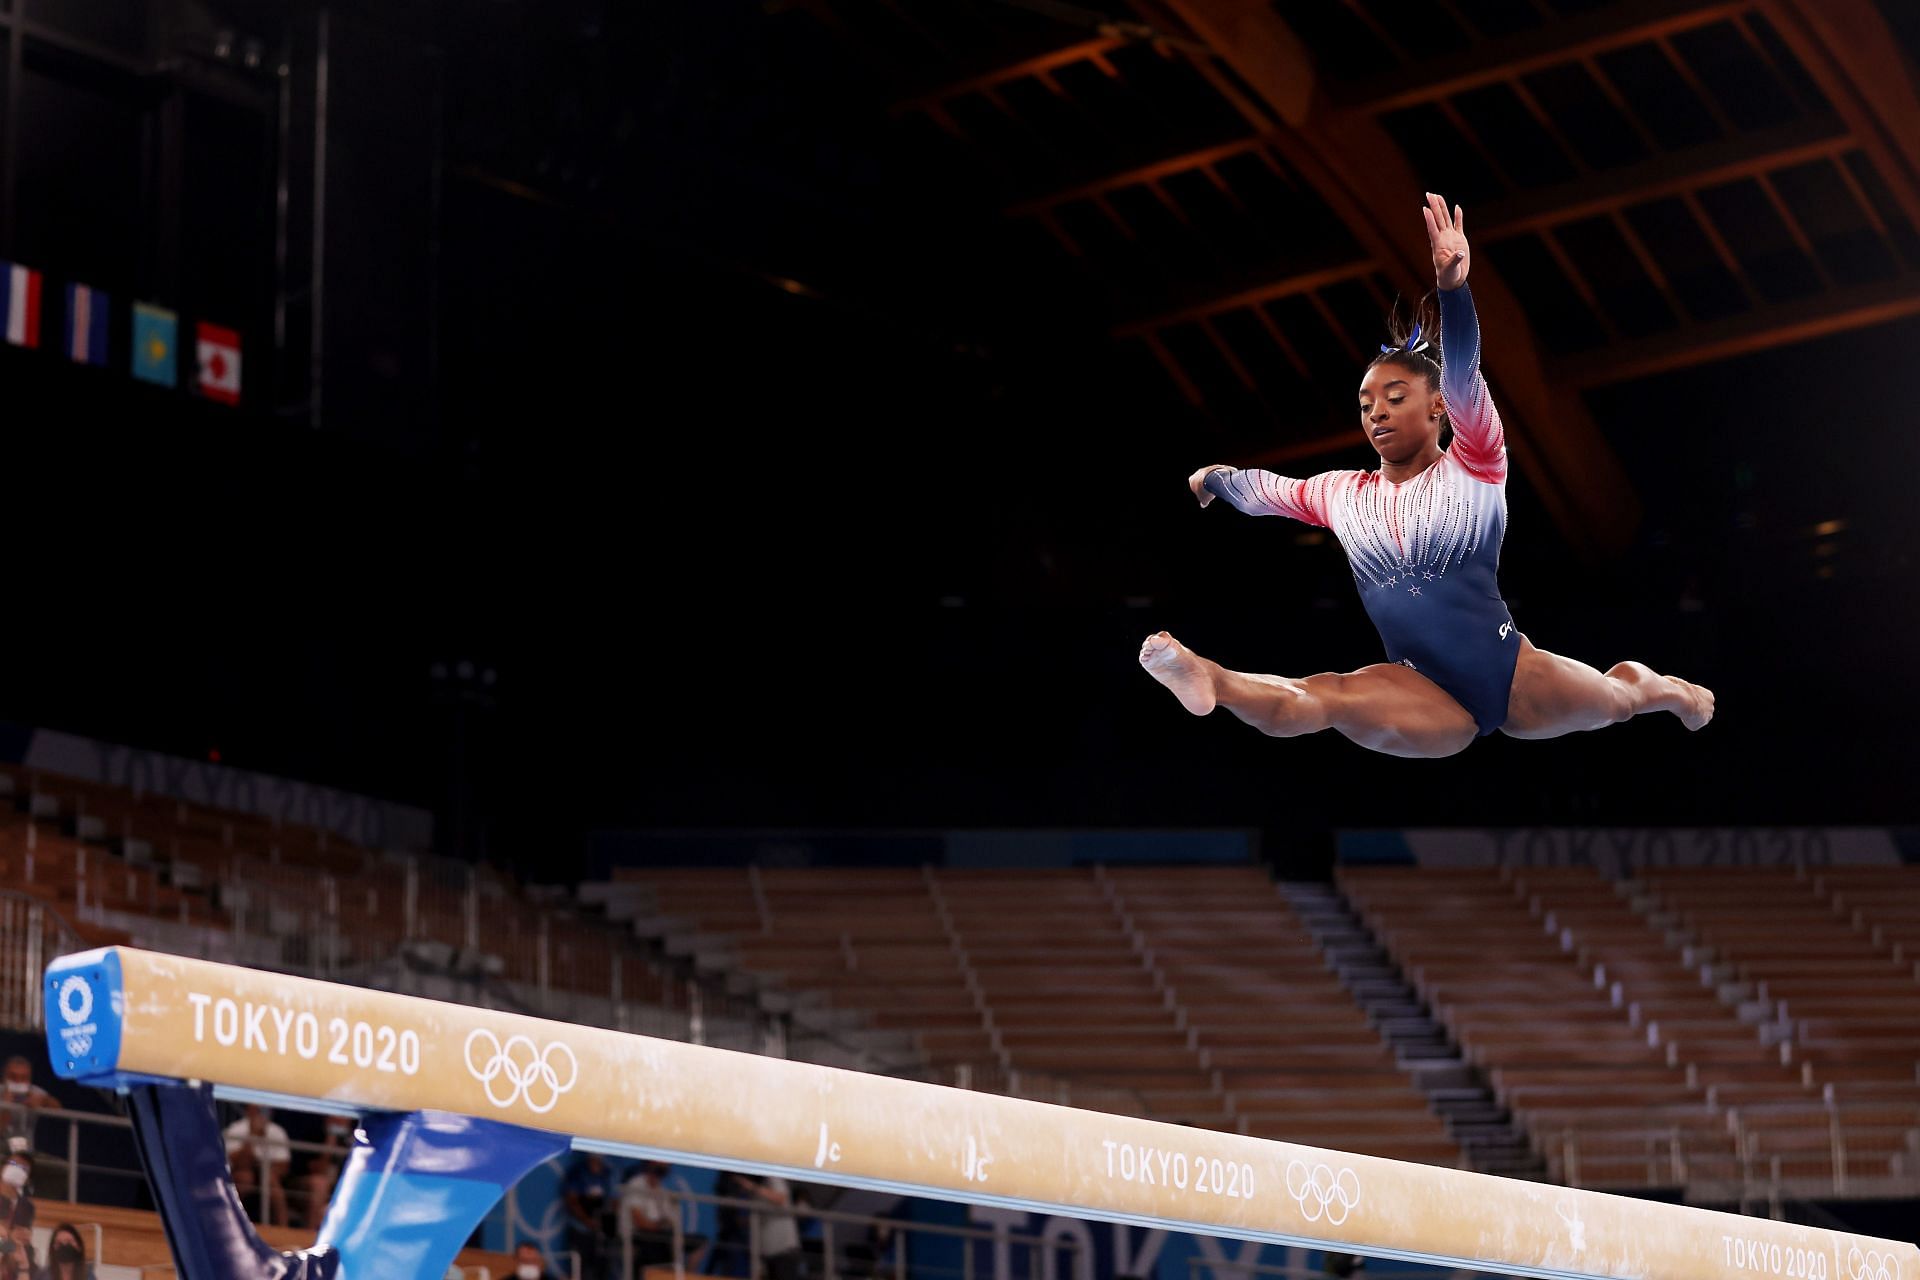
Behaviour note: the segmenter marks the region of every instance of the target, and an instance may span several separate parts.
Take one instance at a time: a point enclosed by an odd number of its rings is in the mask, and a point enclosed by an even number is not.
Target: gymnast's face
[[[1440,395],[1424,373],[1389,360],[1368,368],[1358,393],[1361,428],[1368,442],[1386,463],[1411,462],[1438,445],[1443,407]]]

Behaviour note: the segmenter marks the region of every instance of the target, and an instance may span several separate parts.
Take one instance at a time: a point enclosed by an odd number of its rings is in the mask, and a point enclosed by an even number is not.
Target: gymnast
[[[1516,630],[1497,583],[1498,558],[1505,530],[1507,461],[1502,423],[1479,368],[1479,328],[1467,280],[1471,261],[1462,210],[1430,192],[1423,210],[1439,290],[1439,360],[1418,324],[1370,363],[1357,394],[1361,431],[1381,459],[1378,471],[1340,470],[1300,479],[1224,466],[1204,467],[1188,483],[1203,509],[1217,496],[1249,515],[1280,515],[1333,530],[1346,552],[1363,603],[1391,660],[1352,671],[1291,678],[1231,671],[1192,652],[1164,630],[1145,640],[1138,661],[1195,716],[1222,707],[1269,736],[1293,737],[1332,728],[1367,749],[1409,758],[1449,757],[1495,729],[1522,739],[1546,739],[1614,724],[1648,712],[1673,712],[1690,731],[1704,727],[1715,711],[1711,691],[1634,662],[1621,662],[1605,672],[1537,648]],[[1440,447],[1443,423],[1454,430],[1450,448]]]

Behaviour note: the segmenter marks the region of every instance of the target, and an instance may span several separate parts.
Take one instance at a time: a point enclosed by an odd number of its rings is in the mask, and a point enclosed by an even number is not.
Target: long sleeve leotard
[[[1205,477],[1205,488],[1249,515],[1280,515],[1333,530],[1345,551],[1364,605],[1391,658],[1429,677],[1473,715],[1483,735],[1503,724],[1520,642],[1497,582],[1499,554],[1505,531],[1507,458],[1502,423],[1479,366],[1480,336],[1470,291],[1464,287],[1440,293],[1442,389],[1455,438],[1436,464],[1404,483],[1389,482],[1377,471],[1341,470],[1297,480],[1262,470],[1222,470]]]

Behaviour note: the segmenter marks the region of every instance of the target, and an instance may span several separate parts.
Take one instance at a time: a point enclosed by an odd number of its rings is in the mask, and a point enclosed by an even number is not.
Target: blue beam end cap
[[[125,1006],[124,986],[119,955],[113,949],[97,949],[56,958],[47,968],[44,986],[46,1032],[52,1069],[61,1078],[81,1080],[111,1075],[118,1069]]]

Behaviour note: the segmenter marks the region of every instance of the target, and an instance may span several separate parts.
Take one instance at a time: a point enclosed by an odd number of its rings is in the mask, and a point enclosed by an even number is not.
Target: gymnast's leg
[[[1714,715],[1714,696],[1710,690],[1670,676],[1662,676],[1639,662],[1621,662],[1604,673],[1582,663],[1538,649],[1522,638],[1503,733],[1522,739],[1544,739],[1599,728],[1652,712],[1673,712],[1690,731],[1703,727]]]
[[[1387,754],[1412,758],[1432,758],[1456,754],[1474,740],[1478,729],[1467,711],[1427,678],[1402,665],[1376,664],[1346,675],[1332,673],[1296,678],[1234,672],[1193,653],[1164,631],[1146,639],[1139,660],[1148,673],[1172,691],[1188,711],[1202,716],[1222,705],[1246,723],[1273,737],[1293,737],[1333,728],[1363,747]]]

